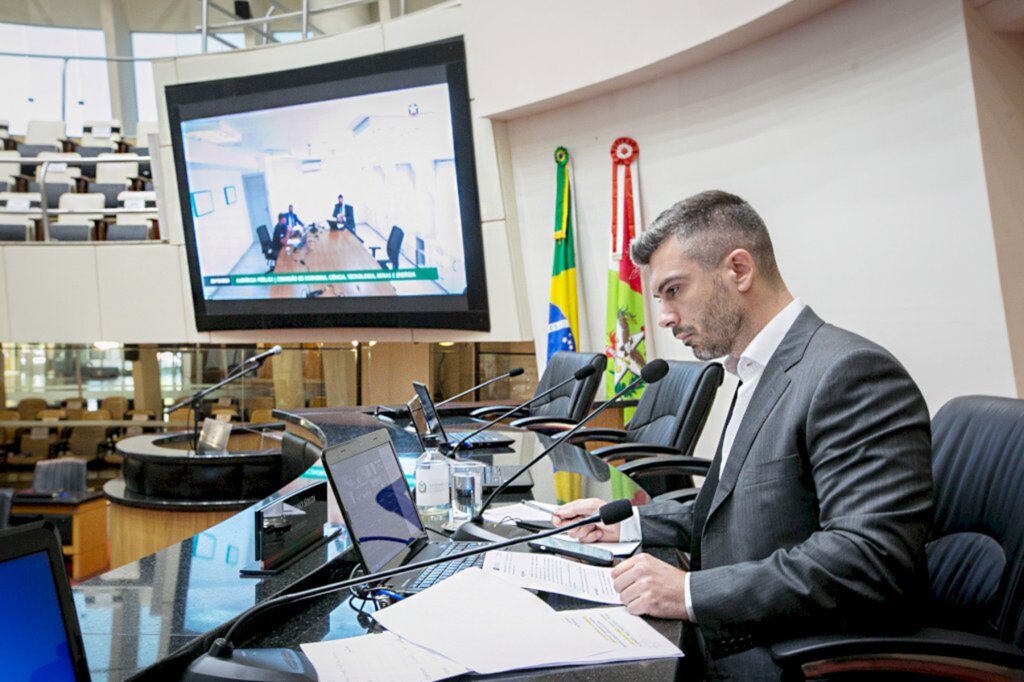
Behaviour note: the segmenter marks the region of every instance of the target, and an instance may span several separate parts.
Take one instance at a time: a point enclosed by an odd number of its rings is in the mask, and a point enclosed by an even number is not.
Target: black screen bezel
[[[246,76],[168,86],[165,90],[175,170],[197,331],[291,328],[412,328],[490,331],[490,323],[464,42],[461,37],[337,62]],[[180,123],[192,119],[271,108],[275,105],[240,106],[237,98],[264,96],[277,102],[288,100],[294,90],[314,86],[341,88],[347,82],[367,83],[367,79],[380,79],[382,91],[387,80],[408,77],[429,67],[441,67],[445,71],[449,94],[467,284],[465,295],[291,299],[266,299],[211,301],[204,299]],[[334,93],[302,100],[309,102],[334,99]]]

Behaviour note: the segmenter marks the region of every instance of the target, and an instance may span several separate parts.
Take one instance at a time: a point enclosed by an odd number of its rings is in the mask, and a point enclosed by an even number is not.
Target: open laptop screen
[[[443,427],[435,405],[426,386],[419,382],[412,382],[416,397],[418,398],[422,408],[422,419],[425,424],[426,429],[423,433],[424,437],[429,436],[433,436],[443,445],[448,445],[449,441]],[[417,415],[414,413],[412,418],[416,419]]]
[[[398,557],[404,556],[412,543],[426,536],[389,437],[369,441],[364,437],[327,451],[324,457],[352,539],[369,574],[381,570]],[[367,447],[361,448],[358,443],[367,443]]]
[[[61,560],[58,541],[52,527],[21,527],[0,532],[0,603],[4,614],[0,621],[0,676],[4,679],[62,681],[88,678],[75,611],[62,566],[52,564]],[[64,581],[58,586],[57,579]]]

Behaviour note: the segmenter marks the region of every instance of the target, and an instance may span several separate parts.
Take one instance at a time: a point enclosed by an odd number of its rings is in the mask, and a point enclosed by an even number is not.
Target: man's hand
[[[637,615],[646,615],[663,618],[687,620],[684,591],[685,572],[647,554],[642,553],[624,561],[613,568],[612,573],[614,587],[630,614]]]
[[[597,513],[598,509],[605,504],[605,501],[595,498],[589,498],[571,502],[555,509],[552,518],[553,525],[559,527]],[[589,524],[569,531],[570,536],[582,542],[618,542],[620,535],[619,524],[609,526],[599,523],[597,524]]]

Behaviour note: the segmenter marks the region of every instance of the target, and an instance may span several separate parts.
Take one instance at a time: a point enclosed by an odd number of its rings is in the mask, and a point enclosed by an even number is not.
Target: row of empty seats
[[[57,202],[58,210],[73,210],[82,212],[56,215],[49,225],[49,239],[59,241],[91,241],[102,237],[107,241],[143,240],[156,238],[154,225],[157,221],[156,194],[152,191],[122,191],[117,194],[118,207],[140,212],[109,212],[105,195],[99,192],[85,193],[65,193],[60,195]],[[30,241],[40,234],[39,227],[40,219],[31,212],[41,210],[42,198],[38,192],[0,192],[0,231],[0,241]]]
[[[158,133],[157,123],[141,121],[136,126],[135,144],[129,144],[122,134],[122,124],[118,119],[102,121],[86,121],[83,126],[83,134],[78,140],[66,136],[66,126],[64,121],[29,121],[24,136],[16,142],[9,134],[9,121],[0,120],[0,139],[11,140],[23,156],[35,156],[41,152],[64,152],[75,151],[84,157],[94,157],[104,152],[133,150],[140,154],[142,149],[148,151],[148,136]]]
[[[49,161],[45,166],[41,163],[23,164],[21,152],[17,150],[2,150],[0,154],[0,191],[40,192],[44,196],[48,207],[55,206],[60,195],[69,192],[95,192],[104,194],[110,207],[115,206],[116,196],[119,192],[133,189],[137,191],[151,188],[152,183],[148,175],[149,164],[137,153],[102,153],[95,157],[97,162],[83,162],[84,157],[77,152],[39,152],[35,158]]]

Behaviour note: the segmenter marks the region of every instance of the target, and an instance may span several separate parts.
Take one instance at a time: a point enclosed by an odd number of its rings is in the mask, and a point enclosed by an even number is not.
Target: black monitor
[[[464,47],[461,38],[349,60],[255,75],[190,83],[165,88],[197,328],[201,331],[285,327],[390,327],[486,330],[490,328]]]
[[[0,602],[3,606],[3,616],[0,621],[0,677],[12,680],[44,680],[58,682],[90,679],[81,633],[63,561],[59,535],[52,524],[42,522],[0,531]]]

